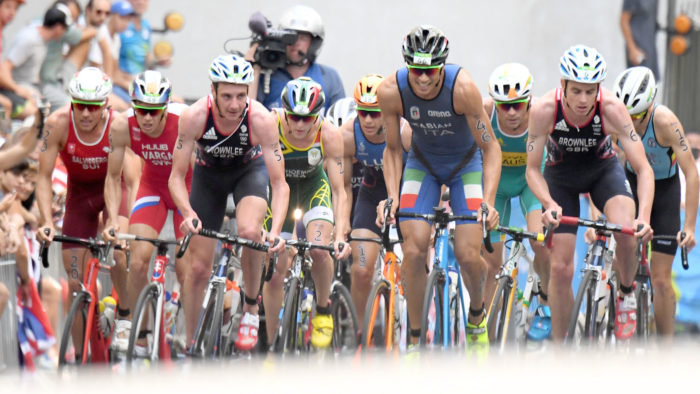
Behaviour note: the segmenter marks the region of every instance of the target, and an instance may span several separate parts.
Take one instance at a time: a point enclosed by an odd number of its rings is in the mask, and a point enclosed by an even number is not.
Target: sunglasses
[[[286,112],[286,117],[287,115],[288,119],[294,122],[298,122],[309,123],[315,121],[318,116],[319,115],[300,115],[288,112]]]
[[[145,117],[145,116],[150,115],[153,117],[160,115],[165,108],[166,107],[165,105],[158,107],[147,107],[134,104],[132,106],[134,109],[135,113]]]
[[[90,112],[94,112],[103,109],[105,102],[87,102],[76,100],[72,100],[72,107],[74,111],[79,112],[83,112],[86,108]]]
[[[496,102],[496,107],[500,110],[504,112],[508,112],[512,107],[516,112],[521,110],[525,108],[529,101],[529,98],[523,99],[514,101],[504,102]]]
[[[647,114],[647,110],[646,110],[636,114],[630,115],[633,120],[637,120],[642,118]]]
[[[359,117],[363,117],[363,118],[368,116],[372,118],[372,119],[376,119],[380,117],[381,116],[381,112],[382,111],[378,110],[357,109],[357,113]]]
[[[443,65],[433,66],[416,66],[408,65],[409,72],[414,76],[419,77],[424,74],[430,77],[437,75],[440,71]]]

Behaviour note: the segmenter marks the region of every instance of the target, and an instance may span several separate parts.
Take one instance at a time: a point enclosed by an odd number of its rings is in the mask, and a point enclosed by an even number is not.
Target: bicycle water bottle
[[[99,305],[100,315],[99,319],[100,327],[102,331],[105,338],[110,338],[114,329],[115,323],[115,319],[116,301],[110,296],[106,296],[100,301]]]
[[[172,336],[174,333],[175,319],[179,306],[179,293],[176,291],[170,292],[166,291],[165,294],[164,317],[164,332],[166,333],[166,337]]]

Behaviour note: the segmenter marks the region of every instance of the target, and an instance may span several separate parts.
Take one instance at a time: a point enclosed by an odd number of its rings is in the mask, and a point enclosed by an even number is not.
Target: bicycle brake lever
[[[681,248],[682,266],[684,270],[688,270],[689,268],[688,257],[688,253],[687,246],[683,245]],[[681,232],[681,241],[682,241],[686,238],[686,234],[685,232]]]
[[[484,246],[488,253],[493,253],[494,251],[492,244],[491,244],[489,232],[487,229],[486,221],[488,216],[488,207],[484,201],[481,204],[482,215],[481,213],[482,225],[482,234],[483,238]]]

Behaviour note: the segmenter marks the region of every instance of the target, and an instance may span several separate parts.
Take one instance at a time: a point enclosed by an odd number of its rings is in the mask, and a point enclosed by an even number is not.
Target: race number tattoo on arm
[[[480,132],[482,142],[486,143],[490,143],[491,137],[484,123],[479,119],[477,119],[476,128],[478,132]]]
[[[635,142],[639,141],[639,137],[635,130],[633,125],[631,124],[625,124],[627,125],[623,126],[623,130],[627,131],[628,129],[629,136],[632,141]]]
[[[182,149],[183,147],[183,136],[179,134],[178,137],[177,142],[176,149]]]
[[[51,132],[51,129],[47,127],[44,132],[43,139],[42,137],[43,142],[42,143],[41,152],[46,152],[48,148],[48,139]]]
[[[275,157],[278,162],[282,161],[282,156],[279,151],[280,150],[280,146],[279,143],[275,143],[273,144],[272,145],[273,153]]]
[[[530,152],[534,151],[534,142],[535,142],[533,137],[528,138],[527,151]]]
[[[678,136],[679,144],[683,149],[683,151],[688,151],[689,148],[681,131],[679,127],[676,127],[674,131],[677,135]],[[670,125],[673,127],[678,124],[675,122]]]

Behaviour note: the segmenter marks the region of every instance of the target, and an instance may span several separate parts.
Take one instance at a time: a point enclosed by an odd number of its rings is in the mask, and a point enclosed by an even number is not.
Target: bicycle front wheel
[[[213,286],[211,291],[207,305],[204,311],[201,325],[197,328],[193,352],[193,356],[199,356],[205,358],[212,358],[218,356],[218,347],[221,343],[221,334],[223,307],[223,293],[220,288]]]
[[[393,335],[387,331],[388,322],[391,317],[388,316],[389,310],[390,290],[391,292],[389,281],[382,279],[374,283],[370,292],[364,315],[361,342],[363,348],[380,348],[385,347],[387,338]]]
[[[651,323],[651,316],[650,312],[651,302],[651,294],[649,284],[649,282],[645,283],[637,282],[635,290],[634,289],[637,305],[637,323],[636,332],[638,339],[645,343],[649,338]]]
[[[89,293],[81,291],[76,293],[64,323],[59,350],[59,367],[74,364],[78,365],[82,364],[82,355],[87,351],[89,355],[89,349],[82,349],[86,328],[89,303]],[[77,339],[81,343],[74,343],[72,332],[74,325],[76,325]]]
[[[426,291],[424,295],[421,319],[421,325],[420,344],[423,346],[437,346],[443,343],[442,323],[443,319],[443,290],[446,283],[444,270],[439,269],[434,269],[429,276],[426,287]]]
[[[331,314],[333,319],[332,348],[337,353],[350,349],[354,349],[357,345],[359,326],[357,315],[350,292],[342,283],[336,282],[332,289],[330,297],[331,305]]]
[[[502,351],[504,349],[508,333],[510,316],[508,314],[508,308],[512,301],[511,296],[513,285],[513,279],[509,276],[503,276],[499,278],[496,291],[490,308],[487,323],[487,327],[493,330],[492,343],[497,344]]]
[[[301,344],[297,340],[298,309],[300,304],[301,290],[301,283],[299,278],[293,277],[289,279],[286,295],[285,295],[282,315],[274,342],[273,348],[276,353],[283,353],[294,352]]]
[[[597,282],[597,273],[591,269],[585,272],[583,279],[580,283],[574,303],[567,332],[567,340],[570,344],[579,345],[593,340],[595,331],[594,329],[596,316],[594,314],[595,293]]]
[[[140,356],[152,360],[158,358],[159,344],[155,339],[157,333],[159,333],[160,327],[156,326],[156,316],[158,296],[158,286],[154,283],[149,283],[141,292],[137,300],[133,314],[132,323],[127,350],[126,357],[129,362],[139,357],[137,354],[137,346],[145,348]],[[160,324],[164,323],[161,320]]]

